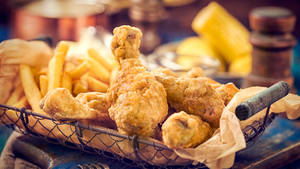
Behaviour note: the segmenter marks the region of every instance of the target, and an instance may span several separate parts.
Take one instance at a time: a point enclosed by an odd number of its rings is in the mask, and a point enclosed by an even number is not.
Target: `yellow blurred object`
[[[236,73],[244,76],[249,74],[251,70],[251,55],[249,55],[244,57],[243,57],[236,60],[229,66],[229,72],[234,73]]]
[[[183,66],[188,69],[189,69],[197,65],[202,62],[202,58],[200,57],[206,57],[208,56],[219,60],[220,64],[219,72],[220,71],[225,71],[225,64],[223,58],[215,51],[210,43],[206,40],[202,38],[198,37],[189,37],[180,43],[176,50],[176,52],[179,56],[177,59],[177,63]]]
[[[215,48],[224,58],[227,63],[231,63],[235,60],[247,55],[251,52],[252,47],[249,41],[249,31],[237,20],[231,15],[221,6],[215,2],[211,2],[208,6],[202,9],[194,19],[192,23],[192,27],[194,31],[209,41]]]

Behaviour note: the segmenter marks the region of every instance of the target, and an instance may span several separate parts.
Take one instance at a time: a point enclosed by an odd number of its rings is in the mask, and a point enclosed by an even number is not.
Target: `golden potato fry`
[[[64,71],[69,73],[70,72],[75,69],[81,64],[82,64],[84,60],[80,60],[73,58],[68,58],[68,60],[65,60],[64,69]],[[75,59],[73,60],[71,59]]]
[[[57,46],[54,56],[50,61],[48,67],[48,91],[60,87],[61,83],[61,80],[63,72],[63,68],[65,57],[70,45],[68,42],[62,41]]]
[[[39,74],[39,68],[37,67],[31,67],[31,70],[34,76],[35,81],[38,85],[39,83],[39,77],[38,72]]]
[[[68,89],[71,93],[72,91],[72,78],[65,72],[63,75],[62,83],[62,87]]]
[[[47,75],[48,69],[48,67],[38,68],[40,67],[31,67],[31,69],[34,75],[35,80],[37,84],[40,84],[40,76],[43,75]]]
[[[16,86],[14,90],[9,98],[6,103],[8,105],[13,105],[17,103],[19,99],[23,94],[23,89],[22,84],[18,84],[20,85]]]
[[[90,69],[92,73],[91,75],[92,75],[97,78],[101,80],[102,81],[109,83],[110,75],[109,71],[105,68],[99,63],[94,59],[89,57],[88,56],[87,61],[90,67]]]
[[[83,93],[88,92],[88,86],[87,82],[82,79],[78,80],[76,80],[73,84],[73,93],[75,96],[79,94],[79,93]]]
[[[23,96],[19,99],[21,100],[19,100],[14,104],[12,105],[15,107],[20,108],[25,107],[27,103],[27,99],[26,96]]]
[[[48,90],[48,76],[44,75],[40,75],[39,80],[40,91],[42,96],[42,97],[46,95]]]
[[[89,67],[88,63],[86,62],[84,62],[81,64],[76,68],[69,72],[70,75],[72,79],[78,79],[88,71]]]
[[[113,69],[113,63],[112,63],[106,58],[100,55],[95,49],[92,48],[88,50],[88,53],[89,57],[90,57],[96,60],[107,69],[110,71]]]
[[[40,68],[37,74],[38,76],[43,75],[47,75],[48,71],[48,67],[44,67]]]
[[[7,114],[3,116],[2,117],[2,118],[0,122],[1,125],[1,123],[6,124],[15,124],[17,122],[19,123],[17,124],[23,126],[22,122],[18,119],[20,119],[19,116],[20,116],[18,112],[11,110],[9,110],[5,112]],[[9,104],[7,105],[15,107],[20,108],[25,107],[27,104],[27,100],[25,96],[21,97],[18,101],[13,104]]]
[[[25,95],[28,100],[28,101],[31,106],[32,110],[38,112],[42,112],[39,106],[39,103],[41,99],[41,94],[37,85],[34,79],[34,76],[31,70],[30,66],[21,64],[20,67],[20,76]]]
[[[85,78],[88,84],[88,89],[92,91],[101,92],[106,92],[108,88],[108,85],[88,75],[83,77],[84,78]]]

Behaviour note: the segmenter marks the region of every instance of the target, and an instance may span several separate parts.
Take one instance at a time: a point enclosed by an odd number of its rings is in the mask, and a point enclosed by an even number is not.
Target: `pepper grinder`
[[[163,19],[167,17],[166,11],[164,8],[163,1],[161,0],[132,0],[132,5],[129,9],[129,16],[134,25],[138,27],[142,30],[143,34],[141,44],[141,51],[145,54],[151,53],[156,47],[160,45],[161,40],[157,30],[160,22]]]
[[[291,67],[292,49],[296,44],[296,40],[291,33],[293,31],[296,19],[296,18],[288,9],[276,7],[261,7],[255,9],[250,12],[250,26],[253,30],[250,36],[250,42],[253,46],[252,55],[252,67],[251,72],[245,79],[244,87],[255,86],[264,86],[268,87],[274,84],[279,81],[283,81],[287,82],[291,86],[293,86],[293,79],[290,68]]]

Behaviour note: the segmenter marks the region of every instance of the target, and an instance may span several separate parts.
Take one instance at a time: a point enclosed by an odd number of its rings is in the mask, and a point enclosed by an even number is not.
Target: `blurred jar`
[[[291,70],[294,78],[294,85],[297,91],[297,94],[300,95],[300,45],[298,44],[294,49],[293,53],[292,62]]]
[[[107,24],[107,19],[104,13],[105,8],[103,4],[96,0],[40,0],[38,1],[32,1],[21,7],[16,9],[14,13],[13,28],[13,32],[12,36],[16,38],[28,39],[32,39],[41,36],[51,36],[55,42],[62,40],[78,40],[81,32],[85,27],[100,25],[106,28]]]

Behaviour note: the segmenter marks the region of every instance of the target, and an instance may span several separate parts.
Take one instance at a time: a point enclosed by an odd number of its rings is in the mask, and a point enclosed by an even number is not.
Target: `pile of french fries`
[[[57,88],[66,88],[75,96],[81,93],[96,91],[97,92],[106,92],[110,84],[112,71],[113,72],[117,70],[118,64],[110,57],[102,56],[97,49],[93,48],[86,49],[86,55],[78,57],[67,58],[66,56],[73,46],[78,44],[74,42],[62,41],[57,44],[53,57],[49,60],[48,67],[34,67],[24,64],[20,64],[19,69],[19,76],[21,83],[14,85],[16,86],[10,97],[6,103],[8,105],[20,108],[23,107],[31,108],[35,112],[45,114],[40,108],[40,100],[50,91]]]

